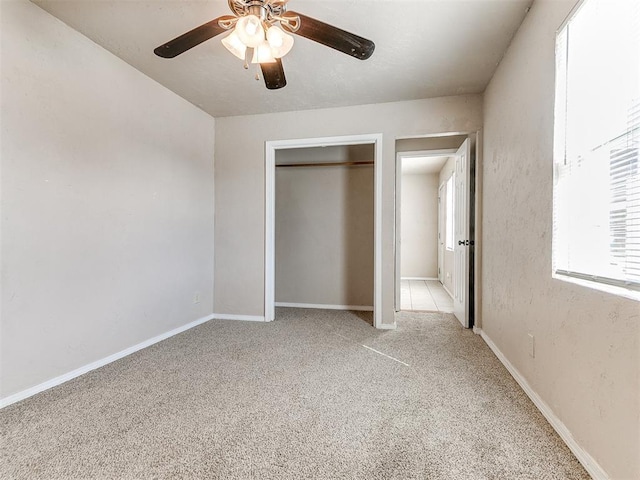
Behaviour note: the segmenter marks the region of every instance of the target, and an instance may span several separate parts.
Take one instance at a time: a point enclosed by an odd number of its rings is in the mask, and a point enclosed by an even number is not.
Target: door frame
[[[269,322],[275,320],[275,171],[276,167],[275,160],[277,150],[285,149],[374,144],[374,284],[373,307],[373,320],[375,328],[384,328],[382,321],[382,146],[383,134],[368,134],[285,140],[265,141],[265,259],[264,272],[265,276],[264,309],[265,321]]]
[[[446,184],[446,182],[439,183],[438,190],[438,276],[438,280],[444,287],[444,278],[443,274],[444,264],[444,256],[446,248],[444,234],[446,229],[445,224],[444,200],[443,196]]]
[[[469,284],[469,294],[467,304],[469,315],[469,324],[475,332],[479,332],[481,327],[481,310],[482,286],[481,282],[482,268],[480,251],[481,247],[482,195],[482,129],[473,131],[445,132],[439,133],[396,137],[396,140],[446,137],[465,135],[471,141],[470,164],[471,179],[468,186],[471,190],[469,193],[470,237],[474,244],[470,245]],[[398,266],[398,239],[400,231],[397,224],[399,195],[398,183],[399,169],[397,164],[395,171],[396,177],[395,213],[396,219],[394,226],[395,285],[394,306],[395,313],[399,311],[400,300],[400,272]]]
[[[401,218],[402,168],[402,160],[419,157],[431,157],[450,156],[455,154],[458,149],[438,149],[436,150],[424,150],[400,152],[396,152],[396,161],[395,174],[396,178],[395,185],[395,216],[394,239],[395,261],[395,282],[394,311],[398,313],[401,309]]]

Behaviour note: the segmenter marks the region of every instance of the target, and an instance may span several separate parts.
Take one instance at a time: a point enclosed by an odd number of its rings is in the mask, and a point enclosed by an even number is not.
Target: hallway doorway
[[[471,261],[474,243],[470,235],[472,218],[469,213],[473,199],[473,192],[469,191],[470,180],[471,144],[470,135],[454,135],[396,140],[396,228],[395,232],[396,254],[396,287],[395,308],[397,312],[402,310],[453,313],[463,326],[467,328],[473,326],[472,296],[469,291],[473,288]]]
[[[451,294],[453,283],[453,250],[447,250],[446,244],[453,244],[452,238],[445,242],[445,234],[452,236],[452,232],[440,226],[452,225],[452,219],[442,215],[448,213],[451,218],[451,195],[447,195],[446,187],[450,183],[455,167],[454,149],[408,152],[398,153],[399,173],[399,182],[397,186],[399,194],[397,251],[400,277],[400,300],[399,310],[410,311],[434,311],[453,312],[453,298]],[[445,206],[449,197],[449,209]]]

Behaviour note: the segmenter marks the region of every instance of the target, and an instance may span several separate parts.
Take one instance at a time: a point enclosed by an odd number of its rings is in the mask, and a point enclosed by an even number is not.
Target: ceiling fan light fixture
[[[260,63],[258,64],[271,63],[275,63],[276,59],[273,54],[271,47],[267,41],[263,41],[262,43],[257,46],[254,50],[252,61],[253,64]]]
[[[244,69],[248,69],[249,54],[252,54],[252,63],[261,65],[255,71],[261,71],[267,89],[274,90],[283,88],[287,84],[281,59],[293,48],[294,38],[290,34],[298,35],[360,60],[366,60],[374,53],[375,45],[372,41],[300,13],[289,11],[287,5],[290,0],[227,0],[232,15],[223,15],[207,22],[155,48],[153,53],[162,58],[173,58],[218,35],[228,34],[221,42],[233,55],[243,60]]]
[[[227,50],[240,59],[243,60],[245,59],[247,47],[240,39],[236,32],[232,31],[228,36],[224,37],[221,41]]]
[[[252,48],[256,48],[260,43],[264,41],[265,37],[264,29],[262,25],[262,21],[255,15],[246,15],[239,19],[234,30],[242,43],[248,47]]]
[[[282,58],[292,49],[294,42],[294,38],[285,32],[279,27],[274,25],[269,28],[266,35],[268,42],[271,48],[272,54],[275,58]]]

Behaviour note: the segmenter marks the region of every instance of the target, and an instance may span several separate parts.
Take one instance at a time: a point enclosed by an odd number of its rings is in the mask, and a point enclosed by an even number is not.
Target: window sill
[[[589,280],[574,277],[568,275],[560,274],[553,272],[552,278],[596,290],[611,294],[617,296],[637,301],[640,301],[640,291],[632,290],[623,287],[611,285]]]

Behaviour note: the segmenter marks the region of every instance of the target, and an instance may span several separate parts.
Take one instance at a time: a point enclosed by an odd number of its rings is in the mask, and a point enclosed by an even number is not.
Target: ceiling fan
[[[200,44],[218,35],[229,32],[222,40],[223,45],[236,56],[245,61],[244,66],[248,68],[250,52],[252,64],[259,64],[267,89],[281,89],[287,84],[281,58],[291,50],[295,39],[288,33],[294,33],[344,53],[360,60],[367,60],[373,53],[376,45],[371,41],[315,19],[293,11],[287,11],[288,0],[227,0],[233,15],[224,15],[202,25],[156,48],[153,53],[164,58],[173,58]]]

